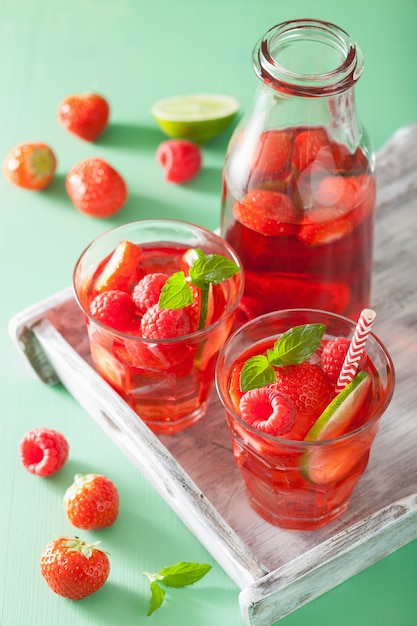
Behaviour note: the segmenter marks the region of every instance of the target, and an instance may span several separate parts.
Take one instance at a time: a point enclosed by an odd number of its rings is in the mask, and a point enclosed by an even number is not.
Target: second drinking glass
[[[93,361],[99,373],[126,401],[155,433],[172,434],[190,426],[202,418],[207,410],[209,392],[213,382],[215,361],[219,350],[232,330],[234,315],[243,291],[243,280],[239,260],[231,247],[221,238],[205,228],[185,222],[156,219],[129,223],[106,232],[87,247],[76,264],[73,280],[76,299],[85,315]],[[164,287],[164,304],[160,299]]]

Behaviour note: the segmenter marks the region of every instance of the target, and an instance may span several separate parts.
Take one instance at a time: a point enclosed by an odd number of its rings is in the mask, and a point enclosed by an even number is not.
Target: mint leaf
[[[193,584],[201,579],[211,568],[211,566],[207,564],[203,564],[186,562],[180,562],[176,564],[162,569],[159,573],[161,582],[165,585],[171,587],[182,587]]]
[[[298,364],[307,360],[312,356],[319,346],[325,329],[324,324],[306,324],[291,328],[282,335],[275,343],[272,350],[270,348],[267,352],[268,361],[273,365],[280,367],[287,365]]]
[[[168,587],[172,587],[179,588],[194,584],[202,578],[211,569],[211,565],[188,562],[180,562],[163,568],[157,573],[142,572],[150,581],[151,596],[149,605],[148,616],[161,606],[165,597],[165,592],[160,585],[162,584]]]
[[[159,304],[160,308],[171,309],[178,309],[186,307],[193,302],[193,293],[185,277],[185,273],[181,271],[173,274],[168,278],[163,287],[159,299]]]
[[[240,388],[242,392],[245,392],[257,388],[263,387],[268,384],[273,383],[276,379],[275,371],[273,367],[269,362],[267,357],[263,355],[256,355],[246,361],[240,373]]]
[[[160,587],[156,581],[152,581],[150,586],[151,592],[151,596],[147,616],[149,616],[162,605],[165,597],[165,591]]]
[[[193,303],[193,293],[190,287],[189,282],[199,288],[201,293],[201,298],[200,317],[198,326],[199,330],[205,327],[207,319],[208,306],[210,294],[210,285],[221,283],[240,271],[240,269],[232,260],[220,255],[212,254],[207,255],[200,248],[189,249],[185,254],[188,263],[190,263],[189,278],[185,276],[184,272],[178,272],[170,276],[167,280],[161,292],[158,303],[160,308],[169,309],[181,309]]]
[[[297,364],[307,361],[316,351],[320,344],[325,328],[324,324],[307,324],[294,327],[285,332],[281,336],[275,343],[272,349],[268,349],[266,355],[257,355],[250,358],[245,362],[240,374],[240,388],[243,393],[252,389],[261,388],[276,381],[276,376],[274,367],[280,367]]]
[[[218,284],[228,279],[240,271],[238,266],[230,259],[219,255],[213,254],[205,255],[201,253],[190,268],[190,276],[192,283],[201,289],[205,288],[210,284]]]

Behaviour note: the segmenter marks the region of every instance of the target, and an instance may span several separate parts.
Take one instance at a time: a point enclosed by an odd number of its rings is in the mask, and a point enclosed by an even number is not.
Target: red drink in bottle
[[[247,307],[249,317],[284,308],[301,306],[332,311],[355,318],[368,303],[370,288],[374,223],[375,184],[370,166],[363,152],[358,148],[354,154],[347,153],[346,147],[331,140],[324,129],[293,128],[280,131],[265,131],[259,141],[259,150],[254,152],[253,163],[246,191],[241,198],[234,197],[226,182],[223,203],[223,233],[240,257],[245,270],[246,286],[242,305]],[[280,152],[282,160],[275,171],[271,165],[274,152]]]
[[[345,31],[332,24],[314,20],[294,20],[272,27],[254,48],[253,66],[261,81],[255,101],[234,132],[226,157],[223,171],[222,234],[233,246],[241,258],[246,277],[246,286],[241,308],[243,320],[271,311],[292,307],[307,307],[332,311],[356,319],[363,308],[369,306],[372,260],[375,200],[374,161],[370,142],[357,117],[354,96],[354,87],[363,70],[363,60],[360,50]]]

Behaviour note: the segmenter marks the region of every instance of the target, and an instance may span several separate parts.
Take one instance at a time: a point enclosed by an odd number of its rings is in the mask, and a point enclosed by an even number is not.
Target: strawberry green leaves
[[[168,278],[161,292],[159,300],[159,307],[164,308],[177,309],[186,307],[193,302],[193,294],[189,283],[191,283],[200,289],[201,293],[201,311],[199,323],[199,329],[204,328],[207,316],[209,293],[210,285],[216,285],[230,278],[241,270],[231,259],[219,255],[213,254],[206,255],[201,249],[195,249],[195,258],[189,270],[189,276],[185,276],[184,272],[177,272]]]
[[[148,614],[149,616],[162,605],[166,593],[161,584],[167,587],[171,587],[178,588],[194,584],[204,577],[211,568],[211,565],[188,562],[178,562],[176,564],[163,568],[157,573],[142,572],[147,576],[150,581],[150,585],[151,595]]]
[[[283,333],[275,343],[272,349],[268,350],[266,355],[255,355],[246,361],[241,371],[240,378],[240,385],[241,391],[245,392],[257,388],[263,387],[274,382],[276,378],[274,367],[280,367],[302,363],[310,358],[319,346],[326,327],[322,324],[307,324],[294,327]]]

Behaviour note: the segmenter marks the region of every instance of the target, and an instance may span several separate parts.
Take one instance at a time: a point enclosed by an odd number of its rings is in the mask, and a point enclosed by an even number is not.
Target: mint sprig
[[[185,276],[183,271],[175,273],[168,278],[160,294],[159,303],[160,308],[175,309],[183,308],[192,303],[194,298],[190,283],[199,288],[201,292],[201,308],[198,329],[204,328],[207,320],[209,295],[210,285],[218,284],[230,278],[241,270],[231,259],[215,254],[206,255],[201,249],[195,248],[193,251],[194,260],[189,271],[189,276]]]
[[[184,587],[195,583],[204,577],[211,568],[212,565],[189,562],[180,562],[163,568],[157,573],[142,572],[150,581],[150,587],[151,595],[148,613],[146,614],[149,616],[163,604],[165,598],[166,592],[160,585],[177,588]]]
[[[268,349],[266,355],[256,355],[248,359],[245,363],[240,374],[240,390],[244,392],[265,386],[274,382],[276,378],[274,367],[280,367],[297,364],[307,361],[316,351],[320,344],[325,328],[324,324],[307,324],[296,326],[283,333],[275,343],[272,349]]]

